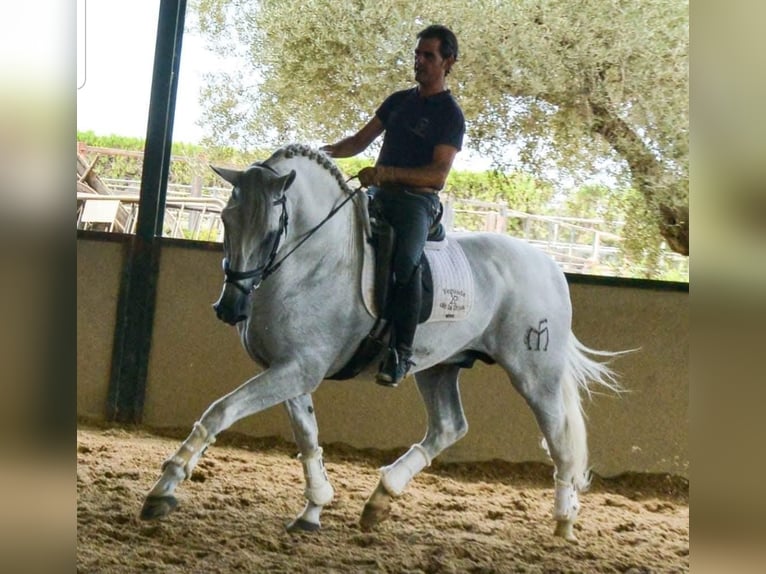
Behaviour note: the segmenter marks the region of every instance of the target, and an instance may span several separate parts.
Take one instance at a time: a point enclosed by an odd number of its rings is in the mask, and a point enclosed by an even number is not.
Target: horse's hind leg
[[[402,494],[407,485],[416,474],[429,465],[434,458],[465,435],[468,429],[461,402],[458,385],[458,376],[460,367],[453,365],[438,365],[415,375],[417,385],[426,407],[428,418],[428,427],[424,439],[419,443],[415,444],[403,455],[392,464],[381,469],[381,477],[377,486],[367,501],[360,520],[360,526],[367,531],[389,516],[392,499]]]
[[[334,492],[326,473],[322,457],[322,449],[318,444],[318,428],[311,394],[305,394],[285,402],[292,428],[294,439],[300,451],[299,457],[303,466],[306,483],[304,494],[307,502],[302,512],[287,527],[287,531],[314,531],[320,528],[319,518],[323,507],[331,502]]]
[[[560,375],[548,378],[540,377],[534,381],[517,376],[513,378],[515,385],[532,409],[545,440],[545,446],[555,466],[554,479],[555,486],[554,517],[556,524],[554,535],[562,537],[571,542],[576,542],[573,528],[579,509],[578,492],[586,489],[589,483],[587,437],[578,384],[574,377],[565,369]]]

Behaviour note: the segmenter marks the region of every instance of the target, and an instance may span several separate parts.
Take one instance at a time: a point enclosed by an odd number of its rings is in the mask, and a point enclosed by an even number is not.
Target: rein
[[[254,284],[261,282],[278,270],[282,263],[302,245],[317,231],[362,190],[361,186],[349,193],[341,203],[336,206],[314,227],[303,236],[300,241],[277,261],[275,261],[282,238],[286,235],[288,224],[288,214],[286,208],[286,196],[284,191],[279,199],[274,201],[273,205],[281,205],[282,211],[280,216],[279,229],[272,244],[269,256],[265,263],[249,271],[236,271],[231,269],[227,258],[223,258],[223,268],[225,275],[225,282],[232,284],[247,296],[253,289],[252,285],[249,291],[245,289],[237,282],[248,279],[255,279]],[[345,181],[347,183],[357,176],[353,176]],[[263,166],[273,169],[269,166]]]
[[[297,244],[275,263],[269,262],[264,271],[263,280],[277,270],[285,260],[293,253],[319,229],[328,221],[347,203],[351,200],[363,189],[359,187],[350,194],[338,205],[332,209],[324,219],[307,233],[304,236]],[[280,228],[280,237],[287,228],[286,216],[284,228]],[[285,196],[283,195],[281,199],[283,200],[283,211],[284,209],[284,202]],[[272,255],[276,256],[276,245]],[[352,179],[353,177],[345,182],[347,183]],[[279,241],[275,242],[278,246]],[[283,212],[286,214],[286,210]]]

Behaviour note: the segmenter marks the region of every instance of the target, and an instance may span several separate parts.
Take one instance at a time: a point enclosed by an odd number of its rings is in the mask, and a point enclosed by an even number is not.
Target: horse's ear
[[[283,192],[287,190],[293,182],[296,176],[296,170],[292,170],[286,175],[281,177],[282,187]]]
[[[224,168],[217,167],[210,165],[211,169],[222,178],[229,183],[235,186],[239,184],[240,177],[243,172],[235,170]]]

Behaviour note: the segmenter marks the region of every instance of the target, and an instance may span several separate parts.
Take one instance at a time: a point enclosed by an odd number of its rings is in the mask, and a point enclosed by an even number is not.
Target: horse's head
[[[249,295],[269,273],[280,243],[287,229],[287,212],[285,206],[285,192],[292,183],[296,175],[294,170],[283,176],[266,164],[254,164],[243,171],[211,167],[222,178],[233,185],[232,193],[221,215],[224,228],[224,253],[223,266],[225,280],[221,296],[213,306],[218,318],[232,325],[248,318],[249,309]]]

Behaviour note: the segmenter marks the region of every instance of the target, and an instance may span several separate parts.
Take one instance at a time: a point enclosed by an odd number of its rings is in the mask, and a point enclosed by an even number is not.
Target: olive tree
[[[412,56],[416,33],[429,23],[445,23],[457,33],[461,55],[447,82],[467,115],[467,145],[504,168],[523,169],[539,175],[555,170],[582,183],[606,165],[619,186],[634,188],[645,200],[634,234],[650,229],[678,253],[689,254],[688,191],[688,0],[444,0],[428,5],[401,0],[196,0],[199,29],[214,50],[234,63],[229,70],[210,75],[202,97],[205,123],[213,142],[249,146],[292,140],[318,142],[334,140],[358,129],[391,91],[413,85]]]

